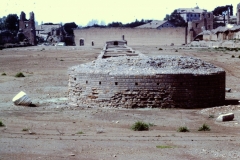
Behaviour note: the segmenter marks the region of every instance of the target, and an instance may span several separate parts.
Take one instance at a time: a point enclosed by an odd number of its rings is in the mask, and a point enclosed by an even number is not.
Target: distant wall
[[[81,40],[79,39],[84,39],[84,45],[89,46],[91,46],[93,40],[95,46],[102,46],[104,45],[106,41],[115,40],[122,40],[123,34],[128,45],[169,45],[172,43],[179,45],[184,44],[185,42],[185,28],[184,28],[178,27],[180,28],[162,28],[161,30],[155,29],[141,29],[119,28],[105,28],[101,29],[101,28],[80,29],[74,30],[75,40],[76,45],[78,46],[80,45],[79,41]]]

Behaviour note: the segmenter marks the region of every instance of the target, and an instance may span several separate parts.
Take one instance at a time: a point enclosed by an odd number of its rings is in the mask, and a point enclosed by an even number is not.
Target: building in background
[[[201,18],[201,14],[205,12],[207,12],[207,10],[203,9],[199,9],[199,7],[194,7],[196,8],[181,8],[177,9],[177,13],[181,15],[181,16],[185,21],[186,22],[191,22],[195,20],[200,20]]]
[[[36,39],[35,22],[34,13],[32,12],[30,12],[30,16],[29,20],[27,19],[26,18],[26,14],[23,12],[21,12],[19,23],[19,26],[18,39],[20,42],[23,41],[27,42],[31,45],[36,45],[37,43]]]

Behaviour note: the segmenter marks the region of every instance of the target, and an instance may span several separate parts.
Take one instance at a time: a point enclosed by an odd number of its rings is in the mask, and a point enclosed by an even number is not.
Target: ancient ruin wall
[[[130,61],[136,64],[147,62],[153,63],[147,66],[150,66],[155,67],[160,65],[164,66],[163,69],[158,70],[146,68],[136,69],[130,65],[126,70],[122,70],[124,66],[118,66],[118,69],[112,67],[104,69],[102,62],[96,62],[89,64],[82,65],[71,68],[69,74],[69,99],[71,103],[78,106],[121,107],[126,108],[149,107],[169,108],[171,107],[192,108],[216,106],[224,104],[225,96],[225,73],[222,69],[216,68],[207,63],[203,62],[198,59],[193,61],[197,63],[196,68],[192,69],[189,65],[193,62],[186,62],[186,58],[176,63],[188,63],[188,65],[183,65],[176,69],[176,66],[170,67],[165,64],[161,61],[155,62],[150,59],[138,62],[136,62],[130,58]],[[179,58],[174,57],[174,60],[169,63],[169,57],[165,60],[170,64],[175,63]],[[94,70],[95,66],[100,69]],[[119,59],[119,63],[123,63]],[[104,60],[103,63],[107,63]],[[112,63],[110,60],[108,63]],[[88,69],[85,70],[86,66]]]
[[[79,46],[80,42],[79,44],[80,39],[84,39],[84,45],[89,46],[91,46],[93,40],[95,46],[100,46],[102,47],[106,41],[112,40],[116,40],[121,39],[123,34],[128,43],[128,45],[169,45],[172,43],[180,45],[185,43],[185,28],[178,27],[180,28],[162,28],[161,30],[155,29],[141,29],[119,28],[100,28],[80,29],[74,30],[75,40],[76,45]]]

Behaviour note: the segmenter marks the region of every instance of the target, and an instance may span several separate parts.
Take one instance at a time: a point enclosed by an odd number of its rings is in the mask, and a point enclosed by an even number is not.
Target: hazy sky
[[[119,21],[125,23],[135,21],[135,19],[141,20],[142,19],[149,19],[162,20],[166,14],[170,14],[174,9],[181,8],[189,8],[196,7],[196,2],[201,9],[206,9],[211,12],[215,7],[219,6],[223,6],[232,4],[234,11],[233,11],[235,16],[237,4],[240,3],[240,0],[222,0],[218,1],[212,0],[159,0],[55,0],[0,0],[5,2],[2,2],[0,6],[0,17],[6,16],[11,13],[20,16],[21,11],[25,11],[27,18],[29,18],[29,14],[32,10],[35,14],[35,20],[40,24],[41,22],[45,23],[50,22],[56,23],[63,22],[74,22],[79,25],[85,26],[90,20],[95,19],[99,21],[99,22],[103,21],[107,24],[114,21]]]

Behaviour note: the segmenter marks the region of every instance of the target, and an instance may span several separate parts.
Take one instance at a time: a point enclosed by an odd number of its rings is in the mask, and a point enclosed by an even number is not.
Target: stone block
[[[234,114],[232,113],[229,113],[221,115],[216,119],[216,121],[221,122],[228,121],[232,121],[234,118]]]

